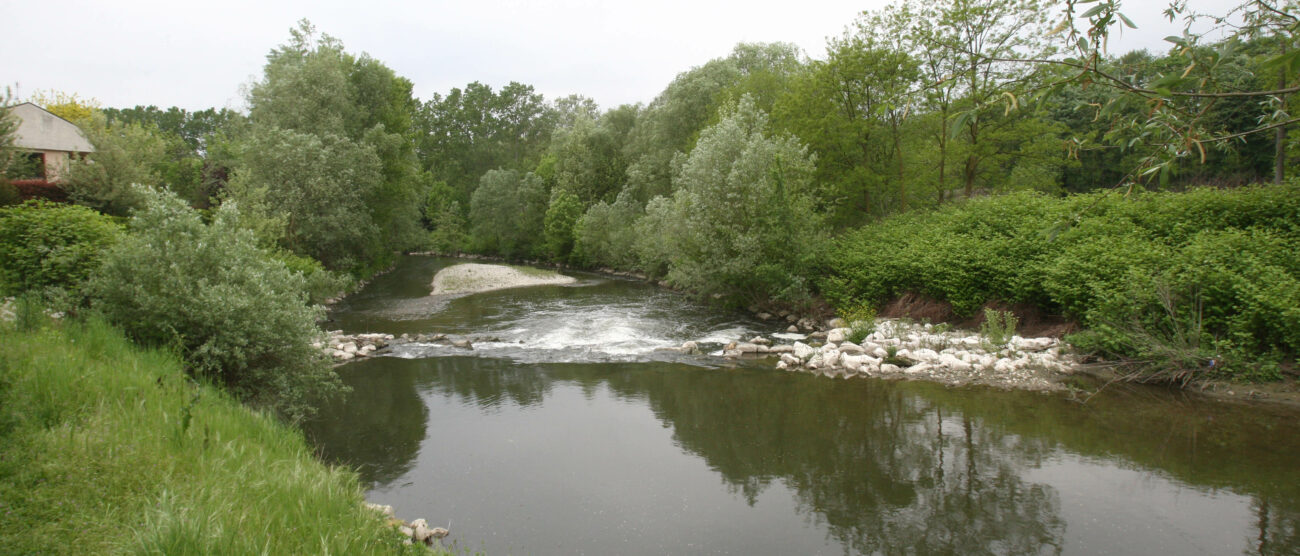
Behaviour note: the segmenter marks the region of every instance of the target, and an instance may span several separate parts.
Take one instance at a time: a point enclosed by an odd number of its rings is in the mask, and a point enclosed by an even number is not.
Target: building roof
[[[28,102],[7,108],[8,112],[19,121],[15,134],[14,146],[22,149],[87,153],[95,151],[94,147],[76,125],[34,104]]]

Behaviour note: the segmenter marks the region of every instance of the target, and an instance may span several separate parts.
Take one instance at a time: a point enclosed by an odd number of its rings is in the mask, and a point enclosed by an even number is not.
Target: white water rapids
[[[504,358],[526,363],[559,362],[565,363],[656,360],[669,360],[714,365],[697,356],[687,356],[673,350],[688,341],[697,342],[704,353],[715,351],[727,343],[760,334],[753,323],[698,314],[683,318],[693,307],[678,295],[659,292],[637,299],[605,297],[601,295],[577,297],[529,297],[523,288],[519,299],[507,299],[502,311],[485,319],[469,332],[454,337],[472,341],[472,351],[439,342],[416,342],[394,345],[389,354],[396,357],[417,358],[462,355]],[[456,301],[462,303],[474,303],[473,295]],[[450,303],[444,310],[456,310]]]

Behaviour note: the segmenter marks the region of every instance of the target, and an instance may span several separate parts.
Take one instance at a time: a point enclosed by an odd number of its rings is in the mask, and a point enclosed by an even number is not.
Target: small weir
[[[729,342],[757,335],[778,337],[775,325],[701,305],[681,295],[632,281],[576,273],[574,283],[430,297],[430,278],[454,259],[406,256],[396,269],[336,306],[326,326],[349,334],[438,335],[472,341],[472,351],[441,341],[408,341],[337,368],[354,392],[305,428],[328,461],[354,467],[369,486],[369,500],[451,529],[444,545],[491,554],[1041,554],[1151,553],[1174,554],[1300,554],[1300,415],[1287,409],[1220,404],[1154,388],[1111,386],[1084,404],[1067,395],[872,379],[841,380],[775,370],[773,360],[730,360],[710,354]],[[702,343],[700,356],[671,351],[688,340]]]

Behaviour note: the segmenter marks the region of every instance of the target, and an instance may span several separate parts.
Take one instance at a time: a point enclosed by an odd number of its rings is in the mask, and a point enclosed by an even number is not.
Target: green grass
[[[551,270],[527,266],[511,265],[506,265],[511,268],[527,276],[542,278],[553,278],[561,276],[559,273]]]
[[[49,323],[34,331],[20,331],[11,323],[0,322],[0,456],[0,551],[5,554],[120,553],[181,554],[355,554],[424,552],[423,547],[405,546],[379,515],[362,508],[362,491],[353,472],[326,466],[315,459],[300,434],[265,414],[253,412],[216,388],[192,383],[185,375],[178,358],[168,352],[136,348],[118,330],[96,318],[85,322]]]

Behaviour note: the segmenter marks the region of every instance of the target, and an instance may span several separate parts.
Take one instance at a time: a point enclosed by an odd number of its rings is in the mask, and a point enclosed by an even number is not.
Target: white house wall
[[[19,123],[15,135],[14,147],[35,151],[55,151],[85,153],[94,152],[94,148],[77,126],[31,103],[25,103],[9,108],[10,114],[18,119]]]

